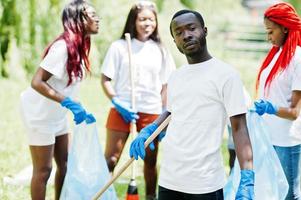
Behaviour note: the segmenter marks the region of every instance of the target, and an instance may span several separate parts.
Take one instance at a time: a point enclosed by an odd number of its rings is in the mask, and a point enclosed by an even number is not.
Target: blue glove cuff
[[[275,114],[279,111],[279,107],[275,105],[273,105],[274,109],[275,109],[275,113],[273,114]]]
[[[244,185],[254,185],[254,182],[255,174],[253,170],[241,170],[241,184]]]
[[[113,97],[111,100],[111,101],[113,105],[117,102],[115,101],[118,100],[118,97]]]
[[[235,200],[253,200],[254,198],[254,175],[255,175],[253,170],[241,170],[241,177],[240,182],[236,195]]]
[[[120,99],[117,97],[113,97],[111,101],[112,104],[116,107],[118,104],[119,106]]]
[[[88,113],[85,120],[87,124],[91,124],[96,122],[96,120],[94,116],[90,113],[89,115]]]
[[[73,101],[70,99],[72,98],[66,97],[60,102],[61,106],[66,107],[67,104]]]

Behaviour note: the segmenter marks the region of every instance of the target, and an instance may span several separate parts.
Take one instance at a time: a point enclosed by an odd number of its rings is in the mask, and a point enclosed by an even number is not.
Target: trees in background
[[[16,70],[23,70],[28,74],[34,71],[39,63],[44,49],[51,40],[62,31],[61,21],[60,17],[62,9],[65,3],[71,0],[46,0],[42,1],[36,0],[0,0],[0,78],[7,78],[13,74],[10,69],[10,60],[15,59],[18,55],[18,64],[14,63]],[[99,66],[110,42],[120,37],[125,18],[119,16],[126,16],[130,7],[133,2],[128,0],[101,1],[95,0],[90,0],[95,7],[102,19],[100,22],[100,35],[93,38],[93,44],[94,51],[91,51],[96,66]],[[165,8],[169,6],[172,1],[174,5],[191,8],[205,8],[209,7],[220,14],[228,8],[226,5],[233,4],[233,0],[172,0],[154,0],[162,14],[169,11]],[[300,14],[301,6],[301,0],[289,0],[296,8]],[[238,4],[240,0],[235,0]],[[118,13],[115,12],[118,7]]]
[[[195,7],[197,2],[196,0],[179,0],[180,3],[185,6],[191,9]],[[163,5],[163,4],[165,0],[157,0],[155,1],[159,11],[162,11]]]
[[[19,70],[23,70],[27,73],[32,73],[36,68],[41,58],[41,56],[46,45],[51,42],[52,39],[62,31],[60,15],[62,8],[66,2],[71,0],[50,0],[46,1],[32,0],[0,0],[0,16],[2,16],[0,20],[0,78],[9,78],[12,74],[10,67],[10,60],[14,59],[18,56],[18,66],[13,66]],[[119,37],[121,30],[120,26],[124,23],[124,19],[115,13],[112,8],[116,7],[126,14],[132,2],[127,0],[103,1],[91,0],[96,9],[100,11],[101,18],[106,18],[106,20],[101,20],[101,28],[104,27],[101,37],[96,37],[94,41],[97,43],[97,49]],[[178,0],[184,5],[191,8],[196,0]],[[155,0],[161,11],[163,7],[164,0]],[[96,57],[102,57],[103,51],[96,55]],[[15,47],[12,51],[9,50]]]
[[[0,64],[0,76],[4,77],[8,77],[9,76],[8,71],[3,63],[5,62],[7,58],[7,54],[11,39],[11,38],[15,38],[18,44],[20,44],[20,37],[21,33],[20,24],[20,19],[21,19],[16,7],[16,0],[1,0],[0,5],[2,9],[0,9],[0,12],[2,16],[0,22],[0,51],[1,55]]]
[[[49,38],[52,37],[54,30],[56,31],[58,26],[57,25],[59,20],[56,16],[60,15],[61,9],[61,5],[60,0],[51,0],[42,2],[38,0],[1,0],[0,3],[0,46],[0,77],[5,78],[9,78],[11,74],[11,70],[9,68],[9,64],[10,60],[17,59],[18,55],[19,65],[21,66],[15,66],[15,68],[19,67],[20,70],[24,70],[28,73],[31,73],[36,68],[36,64],[40,57],[42,49],[49,41]],[[16,50],[19,52],[11,52],[10,49],[15,45],[14,51]],[[57,32],[53,34],[58,34]]]

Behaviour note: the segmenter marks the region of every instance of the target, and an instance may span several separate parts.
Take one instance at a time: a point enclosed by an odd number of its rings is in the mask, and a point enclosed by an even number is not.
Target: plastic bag
[[[257,113],[253,112],[248,112],[247,117],[247,121],[248,129],[253,151],[253,166],[255,174],[255,182],[254,186],[255,200],[282,200],[286,197],[288,190],[288,184],[280,162],[271,142],[267,131],[263,124],[262,118]],[[230,175],[227,183],[224,189],[224,200],[234,200],[239,185],[240,179],[240,167],[238,162],[236,158],[235,164]]]
[[[88,124],[85,122],[75,126],[74,132],[73,139],[71,146],[71,150],[68,156],[67,171],[62,190],[60,200],[90,200],[108,181],[110,177],[109,173],[102,149],[99,141],[97,132],[96,123]],[[116,192],[112,185],[102,196],[100,199],[103,200],[117,200]]]

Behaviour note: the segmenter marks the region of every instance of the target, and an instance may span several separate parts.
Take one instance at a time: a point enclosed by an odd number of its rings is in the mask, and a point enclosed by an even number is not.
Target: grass
[[[0,152],[0,199],[5,200],[23,200],[30,199],[30,191],[28,186],[15,186],[4,184],[3,178],[7,176],[12,176],[27,166],[31,164],[31,160],[23,126],[20,118],[18,109],[19,97],[20,92],[26,88],[29,84],[29,80],[0,80],[1,89],[0,108],[3,117],[0,121],[0,135],[1,139]],[[105,130],[104,126],[106,118],[110,105],[109,101],[104,96],[98,78],[92,77],[83,82],[79,99],[81,99],[82,104],[91,112],[95,114],[98,128],[100,141],[103,148],[105,141]],[[119,199],[124,199],[125,197],[130,177],[130,168],[116,181],[115,186]],[[139,191],[140,199],[144,200],[144,184],[142,168],[143,164],[143,161],[138,161],[137,171],[137,182],[139,186]],[[125,163],[128,158],[128,148],[129,144],[127,144],[120,161],[116,168],[117,171],[123,163]],[[53,189],[52,185],[48,185],[47,192],[47,200],[53,199]],[[222,150],[226,160],[229,159],[225,143]],[[160,154],[159,156],[159,164],[160,162]]]
[[[0,136],[1,140],[0,149],[0,200],[23,200],[30,199],[30,193],[28,185],[23,187],[7,185],[3,183],[3,177],[14,175],[31,163],[31,160],[23,126],[18,112],[19,95],[21,91],[28,87],[30,79],[18,78],[12,78],[8,80],[0,79],[1,90],[0,91],[0,111],[1,116],[0,125]],[[237,10],[240,16],[248,15],[237,5],[232,10],[233,0],[213,1],[209,1],[201,0],[199,11],[203,12],[209,29],[208,44],[210,52],[215,56],[231,64],[239,70],[243,79],[245,85],[249,92],[253,95],[254,81],[258,67],[264,55],[257,53],[255,57],[248,54],[234,52],[230,52],[223,46],[225,39],[221,33],[225,29],[229,26],[237,24]],[[83,82],[79,98],[88,111],[92,112],[96,118],[100,141],[103,148],[105,143],[105,122],[110,105],[110,103],[104,95],[100,85],[100,81],[98,77],[91,77]],[[174,1],[166,1],[165,6],[173,9],[166,9],[165,15],[161,16],[161,31],[166,34],[161,34],[163,40],[173,54],[178,65],[186,62],[185,57],[178,52],[169,34],[169,20],[163,20],[169,18],[180,6]],[[115,182],[115,188],[120,199],[124,199],[125,197],[130,175],[130,170],[128,170]],[[144,184],[142,168],[143,164],[142,161],[138,161],[137,171],[137,182],[139,186],[140,199],[144,200]],[[227,147],[225,138],[222,148],[222,152],[226,169],[229,172]],[[117,171],[124,162],[128,159],[128,145],[127,143],[120,161],[116,168]],[[50,184],[47,189],[47,200],[53,199],[53,188]],[[93,59],[93,64],[99,65],[99,60]],[[222,8],[222,12],[216,10],[217,7]],[[212,15],[212,13],[218,13],[218,15]],[[159,154],[159,166],[160,164],[160,152]],[[15,67],[15,71],[20,69]],[[10,66],[18,66],[14,64]],[[240,2],[236,0],[236,3]]]

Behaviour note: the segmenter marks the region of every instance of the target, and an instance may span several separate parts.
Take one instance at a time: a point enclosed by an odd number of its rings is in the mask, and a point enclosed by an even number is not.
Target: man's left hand
[[[235,199],[236,200],[253,200],[254,198],[254,177],[255,175],[253,170],[241,170],[241,177],[240,182]]]

